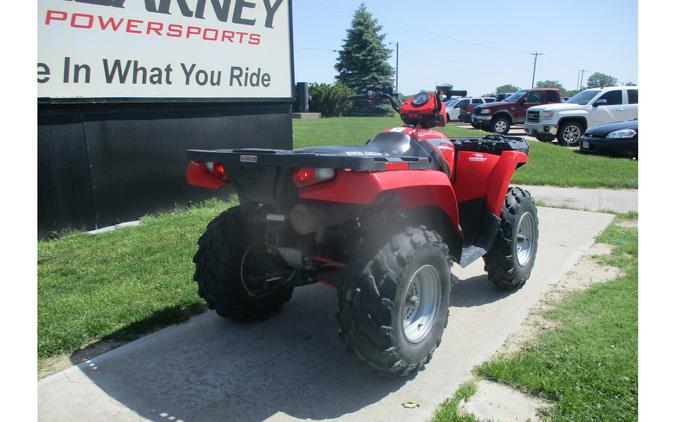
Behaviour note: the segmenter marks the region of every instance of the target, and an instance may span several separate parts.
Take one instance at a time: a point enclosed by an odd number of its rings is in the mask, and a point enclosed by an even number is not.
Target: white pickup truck
[[[536,106],[528,109],[524,126],[525,132],[535,137],[541,141],[551,141],[557,137],[559,144],[566,146],[577,145],[581,136],[589,128],[603,124],[636,119],[638,115],[638,88],[634,86],[593,88],[579,92],[565,103]]]

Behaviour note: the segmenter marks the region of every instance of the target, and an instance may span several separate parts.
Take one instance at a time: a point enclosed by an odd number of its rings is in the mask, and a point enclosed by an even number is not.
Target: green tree
[[[572,91],[567,90],[563,86],[559,81],[549,80],[542,81],[538,81],[535,85],[539,88],[555,88],[559,90],[562,97],[568,97],[573,95]]]
[[[388,62],[392,51],[385,46],[384,39],[386,35],[380,33],[382,27],[362,3],[355,13],[346,37],[343,42],[335,68],[338,72],[337,81],[358,93],[362,93],[375,85],[391,85],[395,71]]]
[[[595,72],[588,77],[587,84],[588,88],[602,88],[610,86],[615,86],[618,81],[615,77],[599,72]]]
[[[511,84],[507,84],[499,86],[495,89],[497,94],[504,93],[511,93],[516,92],[520,90],[520,88]]]

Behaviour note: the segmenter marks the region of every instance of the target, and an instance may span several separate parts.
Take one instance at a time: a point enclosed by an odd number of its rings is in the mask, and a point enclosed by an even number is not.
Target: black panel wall
[[[185,150],[189,148],[205,148],[262,147],[288,149],[292,147],[291,103],[240,103],[118,104],[39,104],[38,109],[38,228],[41,236],[68,228],[91,229],[136,219],[144,214],[175,209],[191,201],[199,201],[214,195],[214,191],[188,186],[184,180]],[[221,197],[229,192],[220,192]]]

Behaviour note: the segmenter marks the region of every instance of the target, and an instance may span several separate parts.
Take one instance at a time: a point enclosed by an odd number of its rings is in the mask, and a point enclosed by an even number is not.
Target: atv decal
[[[351,156],[388,156],[388,154],[379,152],[361,151],[348,151],[344,154]]]
[[[483,162],[487,160],[487,157],[480,153],[476,153],[471,156],[468,157],[468,160],[474,162]]]

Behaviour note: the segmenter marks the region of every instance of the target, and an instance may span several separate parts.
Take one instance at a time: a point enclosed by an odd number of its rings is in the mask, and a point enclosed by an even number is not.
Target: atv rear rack
[[[376,155],[371,153],[355,150],[354,155],[315,153],[287,150],[244,148],[243,149],[187,150],[187,157],[189,161],[216,162],[225,165],[245,166],[250,165],[292,168],[307,167],[321,168],[348,169],[355,171],[382,171],[389,170],[398,165],[405,164],[406,168],[412,170],[424,170],[433,168],[430,157]]]
[[[350,169],[354,171],[382,171],[396,169],[425,170],[435,168],[431,158],[425,154],[421,156],[405,156],[364,149],[362,145],[354,145],[352,151],[347,150],[339,153],[315,152],[301,150],[286,150],[251,148],[206,150],[191,149],[187,151],[188,161],[215,162],[225,165],[247,166],[252,165],[288,168],[310,167],[319,168]],[[529,150],[529,143],[521,137],[509,137],[496,135],[489,135],[482,138],[450,138],[449,142],[453,143],[459,151],[483,152],[500,155],[503,151],[516,150],[527,154]]]

